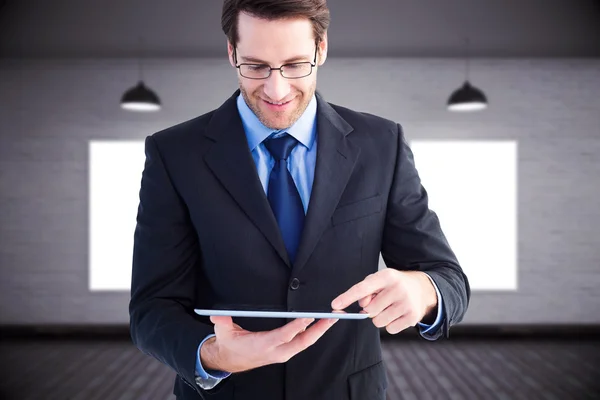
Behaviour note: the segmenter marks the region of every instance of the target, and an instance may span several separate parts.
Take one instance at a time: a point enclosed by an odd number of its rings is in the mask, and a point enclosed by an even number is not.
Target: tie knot
[[[275,159],[279,161],[282,160],[287,160],[291,152],[298,142],[295,138],[290,135],[286,133],[286,134],[280,137],[276,138],[270,138],[265,141],[265,145],[268,150]]]

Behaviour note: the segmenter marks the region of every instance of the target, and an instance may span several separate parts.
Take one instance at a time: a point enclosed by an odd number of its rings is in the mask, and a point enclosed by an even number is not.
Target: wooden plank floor
[[[600,399],[600,342],[586,340],[580,342],[556,341],[514,340],[473,341],[459,340],[430,343],[419,340],[388,340],[383,341],[384,356],[390,382],[387,399],[575,399]],[[128,341],[54,340],[39,341],[7,340],[0,343],[0,399],[67,400],[120,400],[133,399],[156,400],[173,400],[172,390],[174,374],[171,370],[152,358],[143,354]]]

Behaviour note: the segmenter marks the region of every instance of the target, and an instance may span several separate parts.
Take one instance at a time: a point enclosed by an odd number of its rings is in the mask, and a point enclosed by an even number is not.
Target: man
[[[130,309],[132,339],[139,349],[171,367],[177,374],[174,391],[178,399],[312,399],[385,399],[387,379],[380,348],[380,327],[394,334],[413,326],[429,341],[448,336],[449,327],[463,319],[471,296],[468,281],[443,235],[437,216],[428,209],[428,197],[420,182],[411,153],[400,126],[392,121],[327,103],[316,90],[317,69],[326,61],[329,12],[324,0],[225,0],[222,19],[230,63],[236,70],[240,88],[217,109],[146,138],[146,161],[142,179],[135,239]],[[321,319],[317,321],[256,318],[199,317],[193,309],[221,307],[299,311],[369,312],[368,320]],[[389,268],[377,270],[380,252]]]

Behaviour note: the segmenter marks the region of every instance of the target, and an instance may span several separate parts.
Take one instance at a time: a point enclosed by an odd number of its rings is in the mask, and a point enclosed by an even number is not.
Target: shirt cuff
[[[200,354],[200,350],[202,346],[206,341],[212,337],[217,336],[214,334],[210,334],[202,341],[198,347],[197,355],[196,360],[196,380],[199,385],[204,388],[208,389],[210,387],[204,387],[212,385],[211,388],[217,385],[221,380],[226,378],[232,374],[230,373],[221,371],[213,370],[205,370],[202,365],[201,360]],[[198,380],[206,381],[202,385]]]
[[[422,336],[426,338],[426,335],[430,335],[436,332],[437,329],[442,325],[443,317],[443,301],[441,295],[437,286],[433,280],[429,275],[425,273],[430,280],[433,285],[436,292],[437,300],[437,314],[435,322],[431,325],[426,324],[419,322],[418,325],[420,329],[419,330]]]

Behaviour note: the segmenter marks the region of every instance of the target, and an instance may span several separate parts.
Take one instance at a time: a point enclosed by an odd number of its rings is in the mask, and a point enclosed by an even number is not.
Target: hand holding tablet
[[[232,373],[240,372],[275,363],[284,363],[296,354],[304,350],[313,344],[340,319],[359,318],[367,318],[368,314],[348,314],[342,311],[329,313],[311,312],[290,312],[270,310],[263,310],[195,309],[196,313],[200,315],[210,315],[210,319],[214,326],[215,337],[209,338],[202,346],[200,352],[201,362],[204,368]],[[246,330],[232,320],[233,316],[268,318],[291,318],[292,320],[280,327],[267,331],[254,332]],[[312,315],[312,317],[302,317],[305,315]]]

